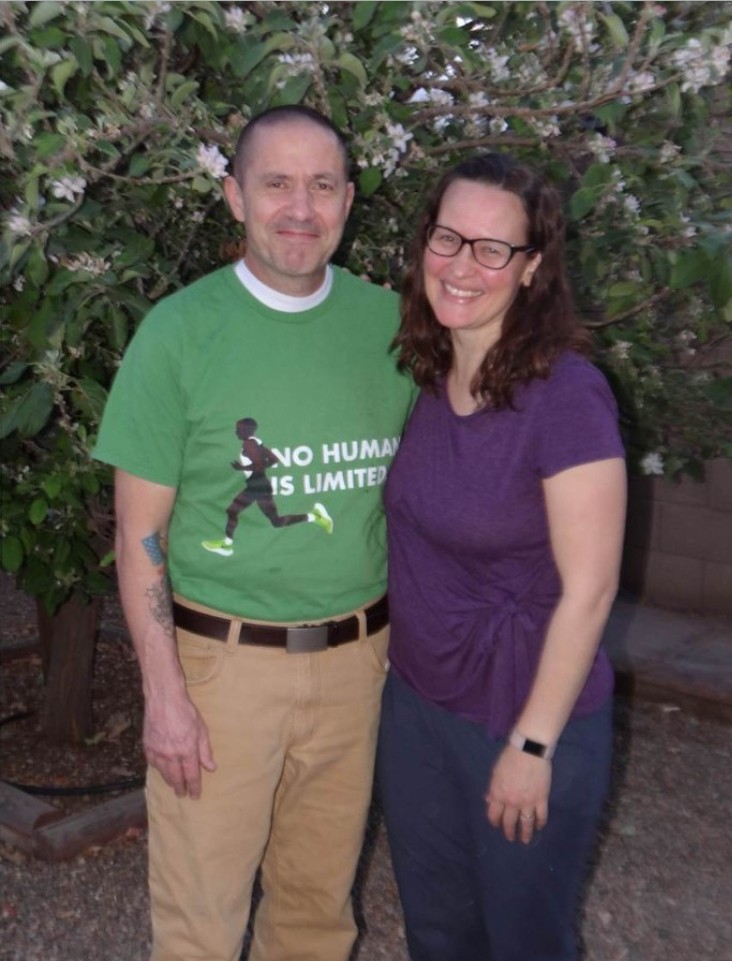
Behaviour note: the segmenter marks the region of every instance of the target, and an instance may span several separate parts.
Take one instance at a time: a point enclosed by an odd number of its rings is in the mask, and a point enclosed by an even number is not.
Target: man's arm
[[[115,474],[115,495],[117,522],[116,557],[121,601],[141,668],[145,706],[143,745],[148,763],[157,769],[178,796],[199,797],[201,788],[201,766],[212,772],[215,768],[207,728],[187,693],[183,672],[178,658],[172,612],[172,601],[163,541],[176,497],[176,489],[150,482],[118,469]]]

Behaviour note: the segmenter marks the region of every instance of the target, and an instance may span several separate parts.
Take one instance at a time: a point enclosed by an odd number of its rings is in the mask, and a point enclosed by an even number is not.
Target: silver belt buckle
[[[312,653],[324,651],[328,648],[329,623],[318,625],[306,625],[295,627],[287,627],[286,653]]]

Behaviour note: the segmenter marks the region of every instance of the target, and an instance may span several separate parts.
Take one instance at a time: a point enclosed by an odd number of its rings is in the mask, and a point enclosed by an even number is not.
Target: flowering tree
[[[569,220],[570,261],[582,316],[598,335],[599,355],[620,399],[633,464],[647,473],[697,472],[706,458],[731,453],[732,399],[729,364],[732,292],[729,173],[730,131],[723,123],[729,103],[730,3],[368,2],[64,2],[3,4],[5,72],[0,91],[3,229],[0,257],[4,283],[2,330],[7,360],[1,374],[4,452],[1,563],[52,610],[74,590],[98,594],[108,583],[100,558],[109,547],[110,477],[89,455],[111,379],[130,335],[151,303],[233,256],[239,241],[221,200],[220,183],[235,134],[251,114],[276,103],[307,102],[330,114],[351,137],[360,192],[340,258],[352,270],[398,286],[410,233],[426,186],[443,168],[476,149],[507,149],[540,165],[564,192]]]

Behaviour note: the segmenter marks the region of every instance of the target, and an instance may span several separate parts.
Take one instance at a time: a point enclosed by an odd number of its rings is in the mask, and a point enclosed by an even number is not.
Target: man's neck
[[[325,300],[330,292],[333,281],[333,272],[330,266],[326,267],[323,283],[314,293],[300,297],[286,294],[269,287],[256,277],[247,266],[244,260],[240,260],[235,265],[235,271],[240,281],[255,298],[268,307],[280,311],[290,313],[300,312],[317,306]]]

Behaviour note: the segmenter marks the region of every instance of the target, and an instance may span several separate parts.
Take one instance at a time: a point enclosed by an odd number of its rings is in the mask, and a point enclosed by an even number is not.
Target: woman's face
[[[423,266],[426,295],[439,323],[450,330],[454,338],[462,331],[476,333],[478,346],[485,351],[496,342],[500,335],[504,318],[522,285],[529,285],[541,259],[540,253],[516,252],[506,267],[497,270],[482,266],[474,258],[470,246],[466,244],[454,257],[441,256],[425,248]],[[467,180],[457,180],[446,190],[435,222],[470,239],[485,238],[503,241],[518,247],[527,243],[528,220],[519,196],[498,187]]]

